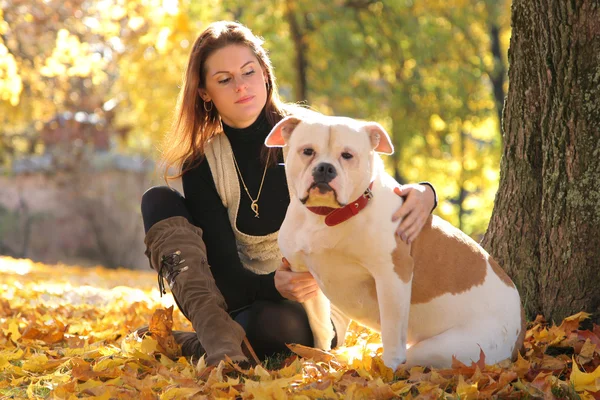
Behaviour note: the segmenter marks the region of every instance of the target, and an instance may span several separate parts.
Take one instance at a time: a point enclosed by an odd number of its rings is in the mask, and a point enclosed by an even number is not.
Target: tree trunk
[[[504,103],[505,94],[504,90],[505,76],[506,72],[502,55],[500,44],[500,29],[498,23],[491,23],[489,27],[490,31],[491,51],[494,61],[494,66],[493,70],[490,74],[490,78],[492,85],[495,105],[498,121],[498,126],[501,126],[502,122],[502,111]]]
[[[294,86],[296,102],[308,102],[308,97],[307,71],[308,67],[306,57],[307,50],[306,49],[305,37],[299,24],[297,18],[294,4],[288,1],[286,14],[290,29],[291,36],[294,43],[295,54],[296,78],[296,83]]]
[[[512,35],[509,53],[509,88],[503,119],[504,142],[500,182],[493,213],[483,244],[513,278],[519,289],[529,317],[541,313],[548,319],[559,321],[570,314],[580,311],[592,312],[594,321],[600,321],[600,26],[600,7],[597,0],[554,1],[550,0],[514,0],[512,7]]]

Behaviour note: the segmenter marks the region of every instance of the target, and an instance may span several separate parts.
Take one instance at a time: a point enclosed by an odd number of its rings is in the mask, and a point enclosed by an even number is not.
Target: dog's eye
[[[348,160],[353,158],[353,155],[352,154],[347,152],[343,152],[341,155],[344,159]]]
[[[307,156],[312,156],[314,154],[314,150],[311,148],[306,148],[303,150],[303,154]]]

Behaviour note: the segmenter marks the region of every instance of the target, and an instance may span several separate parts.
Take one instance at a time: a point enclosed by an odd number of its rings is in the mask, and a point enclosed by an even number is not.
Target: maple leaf
[[[465,382],[463,375],[459,375],[459,380],[458,384],[456,388],[456,393],[461,397],[459,398],[468,400],[472,399],[477,399],[479,395],[478,387],[477,383],[469,383]]]
[[[579,392],[587,391],[590,392],[596,392],[600,391],[600,366],[596,368],[593,372],[588,373],[580,370],[574,358],[572,360],[572,371],[570,377],[570,381],[573,385],[576,391]]]
[[[334,357],[334,355],[326,351],[298,344],[287,344],[287,347],[292,351],[302,357],[307,359],[311,359],[318,362],[327,362],[331,361]]]
[[[157,343],[157,350],[166,355],[170,358],[175,359],[181,355],[181,347],[176,342],[172,333],[173,321],[173,306],[165,309],[157,309],[152,316],[148,330],[149,334]]]

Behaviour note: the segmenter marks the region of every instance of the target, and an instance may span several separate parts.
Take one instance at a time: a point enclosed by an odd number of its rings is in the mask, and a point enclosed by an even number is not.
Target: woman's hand
[[[281,266],[276,270],[274,278],[275,286],[276,288],[284,298],[301,303],[317,295],[319,288],[313,276],[308,272],[295,272],[291,271],[289,262],[284,257]]]
[[[392,215],[392,222],[402,219],[402,221],[397,228],[396,233],[404,241],[408,244],[413,242],[420,232],[425,222],[429,216],[435,204],[435,195],[432,189],[428,185],[412,184],[409,184],[394,188],[394,192],[398,195],[406,198],[401,207]]]

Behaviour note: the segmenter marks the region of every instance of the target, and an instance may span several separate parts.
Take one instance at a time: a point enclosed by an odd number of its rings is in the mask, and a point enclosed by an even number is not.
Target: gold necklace
[[[255,218],[259,218],[259,211],[258,202],[262,189],[268,166],[269,159],[270,155],[270,152],[268,152],[267,159],[260,186],[256,199],[253,199],[249,192],[249,191],[243,179],[241,172],[234,154],[232,153],[234,163],[238,174],[246,192],[251,201],[251,209],[255,214]]]

